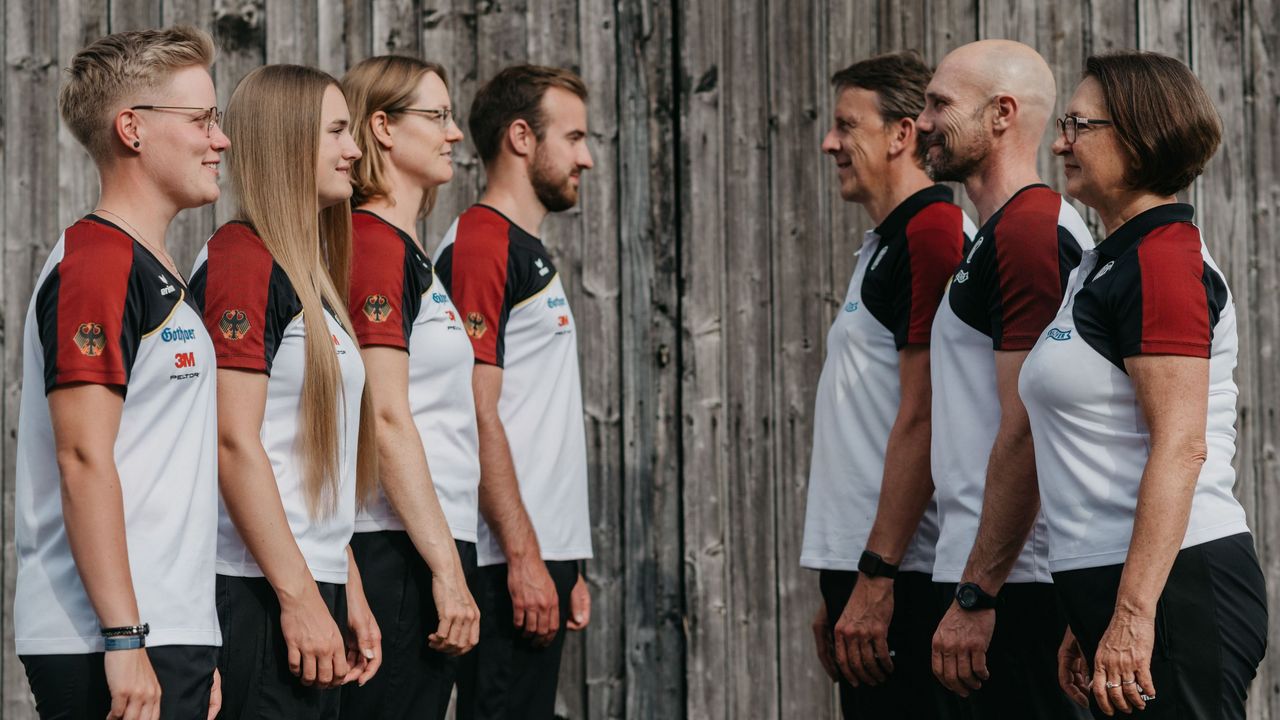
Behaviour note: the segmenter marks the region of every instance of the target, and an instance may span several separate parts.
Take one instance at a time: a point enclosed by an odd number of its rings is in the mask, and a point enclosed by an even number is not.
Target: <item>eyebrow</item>
[[[329,127],[332,129],[340,129],[344,128],[348,126],[350,121],[347,119],[336,119],[330,123]]]

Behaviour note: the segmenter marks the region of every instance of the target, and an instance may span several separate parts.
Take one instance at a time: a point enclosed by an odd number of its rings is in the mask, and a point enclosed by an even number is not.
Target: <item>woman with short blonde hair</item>
[[[329,691],[351,680],[368,681],[380,663],[377,627],[370,615],[348,547],[358,500],[370,496],[376,476],[369,413],[363,413],[365,375],[344,303],[350,257],[350,165],[360,154],[350,136],[346,103],[334,79],[315,69],[290,65],[268,65],[249,73],[237,87],[227,109],[226,126],[238,149],[228,158],[238,218],[218,229],[198,258],[192,284],[218,356],[219,481],[225,510],[219,524],[218,563],[219,614],[225,643],[221,657],[226,712],[232,717],[255,716],[265,708],[275,708],[288,718],[329,718],[337,712],[338,693]]]

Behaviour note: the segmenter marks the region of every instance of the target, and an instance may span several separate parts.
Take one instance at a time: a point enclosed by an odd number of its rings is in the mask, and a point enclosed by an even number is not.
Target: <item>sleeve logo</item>
[[[386,321],[390,314],[389,300],[386,296],[376,293],[368,296],[365,301],[362,309],[364,314],[370,322],[377,323],[381,323]]]
[[[80,324],[73,339],[76,345],[82,354],[89,357],[100,357],[105,349],[105,337],[103,329],[99,323],[88,322]]]
[[[468,313],[466,317],[466,332],[472,338],[478,340],[484,335],[488,328],[484,317],[481,313],[472,311]]]
[[[225,338],[233,341],[242,339],[250,329],[251,325],[245,311],[237,309],[232,309],[224,312],[219,321],[219,329]]]

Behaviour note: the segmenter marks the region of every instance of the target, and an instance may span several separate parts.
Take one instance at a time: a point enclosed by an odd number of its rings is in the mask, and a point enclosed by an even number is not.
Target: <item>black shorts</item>
[[[986,656],[989,678],[979,690],[971,692],[967,701],[969,717],[979,720],[1005,720],[1009,718],[1025,718],[1029,720],[1080,720],[1088,717],[1087,713],[1069,700],[1057,682],[1057,652],[1066,628],[1066,621],[1052,583],[1006,583],[1000,591],[1000,605],[996,611],[996,626]],[[939,599],[944,610],[954,601],[955,583],[938,584],[943,593]]]
[[[930,663],[932,636],[941,617],[936,600],[937,591],[928,574],[917,572],[900,572],[894,582],[894,612],[888,632],[889,647],[893,654],[894,670],[883,685],[853,687],[842,675],[838,684],[843,717],[847,719],[898,718],[905,720],[952,720],[959,717],[960,699],[946,691],[933,675]],[[830,633],[834,629],[849,600],[859,575],[856,571],[822,570],[819,576],[820,589],[826,606]]]
[[[560,630],[548,647],[540,648],[533,646],[513,624],[513,610],[507,582],[507,564],[479,568],[476,598],[481,614],[480,644],[463,658],[459,666],[457,716],[459,720],[549,720],[553,718],[560,663],[570,608],[570,595],[579,574],[577,561],[545,561],[556,588],[559,600]]]
[[[1157,698],[1147,702],[1145,711],[1134,715],[1149,720],[1173,719],[1184,720],[1244,720],[1247,691],[1267,648],[1267,600],[1265,582],[1249,532],[1182,549],[1177,555],[1157,605],[1155,635],[1151,672]],[[1073,630],[1090,665],[1111,619],[1124,564],[1054,573],[1054,580]],[[1094,717],[1106,717],[1093,705]]]
[[[445,717],[456,676],[458,659],[428,648],[426,637],[437,629],[439,621],[432,593],[432,573],[405,531],[356,532],[350,543],[361,577],[366,597],[382,635],[382,665],[378,672],[362,687],[352,684],[342,688],[342,718],[375,720],[428,719]],[[476,593],[476,551],[474,542],[455,541],[470,592]]]
[[[281,627],[279,602],[273,589],[265,578],[227,576],[219,574],[216,579],[217,605],[223,640],[218,662],[222,680],[223,703],[219,718],[229,720],[248,718],[267,720],[332,720],[338,717],[341,689],[321,689],[305,686],[289,669],[287,647]],[[345,585],[317,582],[320,594],[341,630],[346,630],[346,608]]]
[[[20,656],[36,703],[37,712],[42,720],[102,720],[110,710],[111,700],[104,669],[104,652],[80,654]],[[214,668],[219,648],[208,646],[172,646],[146,647],[147,655],[161,688],[160,719],[165,720],[184,720],[207,717]]]

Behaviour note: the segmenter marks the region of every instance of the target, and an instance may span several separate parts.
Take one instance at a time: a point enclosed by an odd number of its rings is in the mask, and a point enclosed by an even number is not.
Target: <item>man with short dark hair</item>
[[[470,131],[486,170],[487,187],[478,204],[465,211],[448,231],[437,254],[436,267],[461,314],[475,352],[474,386],[481,470],[477,556],[480,569],[476,600],[481,612],[480,643],[465,659],[459,674],[458,718],[552,718],[565,627],[580,631],[589,621],[590,597],[577,563],[591,556],[585,440],[575,325],[560,278],[538,234],[545,216],[575,206],[581,172],[593,167],[587,141],[586,87],[575,74],[557,68],[523,65],[505,69],[479,90],[470,110]]]
[[[801,565],[819,570],[823,600],[813,624],[819,656],[832,679],[838,681],[845,718],[952,718],[960,701],[944,691],[930,671],[930,638],[941,614],[930,575],[937,532],[928,450],[931,437],[929,331],[947,279],[960,260],[968,221],[945,187],[933,184],[923,170],[914,119],[922,109],[931,70],[916,54],[899,53],[866,59],[835,74],[834,123],[821,148],[835,160],[842,199],[862,204],[877,226],[866,232],[847,294],[828,335],[827,354],[815,401],[814,442]]]

